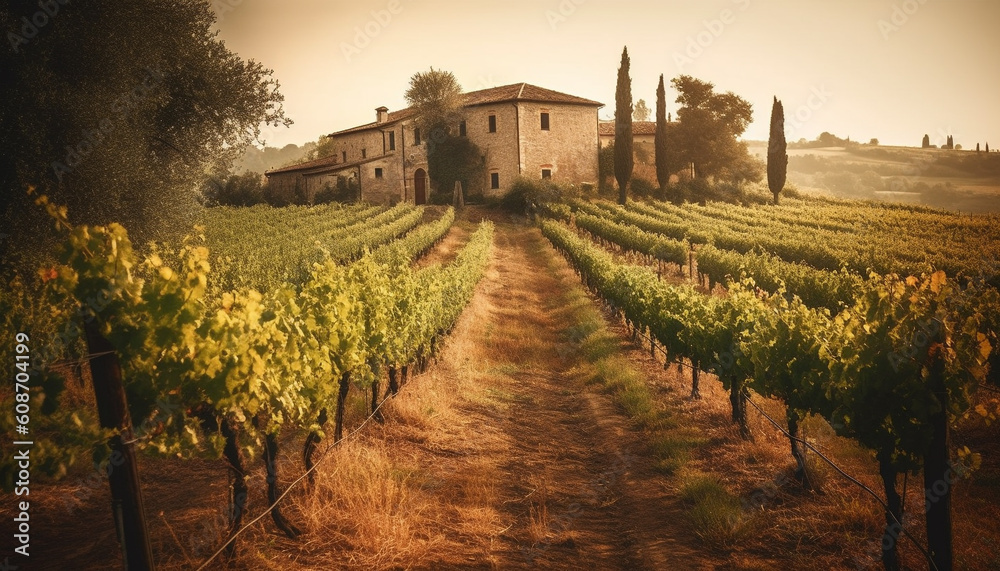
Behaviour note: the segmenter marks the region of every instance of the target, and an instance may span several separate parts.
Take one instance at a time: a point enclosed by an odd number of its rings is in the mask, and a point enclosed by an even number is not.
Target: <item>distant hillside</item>
[[[978,153],[973,150],[951,150],[863,145],[854,144],[847,146],[789,148],[788,181],[803,190],[811,190],[842,197],[910,202],[968,212],[1000,212],[1000,152]],[[767,145],[763,141],[749,145],[751,152],[762,159],[766,159]]]
[[[316,142],[308,142],[301,146],[290,144],[280,148],[266,146],[262,149],[254,146],[249,146],[243,156],[234,162],[232,169],[233,174],[241,174],[247,170],[260,173],[273,169],[303,161],[307,155],[316,149]]]

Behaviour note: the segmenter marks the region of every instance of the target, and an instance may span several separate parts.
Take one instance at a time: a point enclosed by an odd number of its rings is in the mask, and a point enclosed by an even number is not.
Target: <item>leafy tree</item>
[[[461,181],[464,194],[479,194],[484,191],[486,172],[485,157],[480,150],[469,138],[448,134],[434,142],[434,148],[428,152],[428,168],[432,185],[437,194],[436,200],[440,199],[449,204],[451,199],[455,181]]]
[[[930,148],[930,139],[928,134],[923,135],[922,144],[922,148]]]
[[[666,113],[664,79],[663,74],[661,74],[656,92],[656,128],[654,137],[655,160],[657,181],[661,189],[666,188],[669,182],[670,172],[667,163],[668,144],[667,135],[667,120]]]
[[[788,159],[786,142],[784,132],[784,116],[782,103],[774,97],[771,115],[770,132],[767,157],[767,174],[768,186],[774,198],[774,204],[778,204],[780,192],[784,187],[786,180]]]
[[[485,176],[483,153],[466,137],[460,137],[451,133],[451,127],[460,120],[462,104],[462,89],[451,71],[436,70],[432,67],[429,72],[418,72],[411,77],[410,86],[404,95],[408,104],[416,110],[418,126],[427,134],[428,173],[433,188],[440,194],[450,197],[456,181],[462,181],[464,190],[469,193],[481,192]]]
[[[631,80],[629,74],[630,62],[626,46],[623,50],[618,75],[616,93],[615,128],[615,162],[614,167],[615,177],[619,186],[619,193],[618,202],[622,205],[626,204],[628,184],[633,168],[632,111]]]
[[[685,161],[694,163],[696,177],[717,175],[730,163],[736,160],[745,149],[736,143],[736,138],[744,132],[752,119],[752,107],[750,103],[731,92],[719,94],[714,92],[714,84],[683,75],[670,80],[679,95],[676,100],[681,106],[678,110],[677,138]]]
[[[649,120],[651,112],[646,103],[643,99],[639,99],[635,105],[632,116],[634,121],[639,122],[644,122]]]
[[[879,140],[876,138],[872,138],[871,140],[870,138],[869,145],[872,146],[878,146],[879,144]]]
[[[244,60],[228,49],[211,28],[216,18],[208,2],[168,1],[137,3],[95,0],[84,7],[63,6],[53,21],[29,38],[19,34],[7,35],[13,47],[0,53],[0,143],[0,182],[5,190],[0,207],[3,227],[32,244],[46,239],[44,213],[33,206],[25,188],[33,186],[57,203],[66,204],[73,223],[98,224],[124,221],[137,244],[189,230],[197,204],[197,190],[207,171],[224,170],[251,142],[259,138],[261,124],[286,125],[277,83],[260,63]],[[23,18],[40,11],[36,0],[13,0],[0,7],[0,29],[21,31]],[[9,240],[0,245],[0,256],[8,261],[16,254]]]
[[[600,148],[598,157],[599,161],[599,191],[604,192],[613,190],[613,186],[606,183],[607,179],[614,176],[615,154],[614,145],[614,140],[608,144]]]
[[[416,110],[418,124],[432,139],[437,131],[449,132],[450,126],[458,121],[462,105],[462,89],[454,75],[450,72],[435,69],[431,67],[429,71],[415,73],[410,80],[410,86],[404,94],[407,104]]]

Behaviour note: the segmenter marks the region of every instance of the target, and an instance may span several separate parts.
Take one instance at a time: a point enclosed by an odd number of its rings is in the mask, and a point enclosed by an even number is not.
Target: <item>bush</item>
[[[500,207],[515,213],[527,213],[532,206],[536,206],[541,203],[559,201],[580,196],[579,190],[572,186],[555,184],[550,181],[519,177],[514,180],[509,190],[496,202]]]
[[[357,201],[359,192],[359,186],[356,178],[338,177],[337,185],[326,184],[321,190],[317,192],[313,199],[313,204],[325,204],[333,202],[352,202]]]
[[[201,189],[202,201],[206,206],[250,206],[265,202],[264,184],[260,173],[246,171],[242,175],[212,176],[204,182]]]
[[[631,195],[635,197],[652,197],[659,192],[656,185],[643,178],[633,178],[629,184]]]

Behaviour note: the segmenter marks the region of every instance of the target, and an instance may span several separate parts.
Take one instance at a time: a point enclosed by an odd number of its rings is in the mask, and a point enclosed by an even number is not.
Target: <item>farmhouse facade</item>
[[[518,176],[550,180],[561,183],[595,183],[598,178],[598,113],[601,103],[523,83],[464,93],[460,122],[452,127],[452,133],[468,138],[482,151],[485,170],[483,184],[487,195],[501,195]],[[374,122],[329,134],[333,155],[304,163],[265,172],[269,183],[278,193],[296,193],[310,198],[325,187],[334,186],[344,177],[359,183],[361,200],[374,203],[408,202],[422,204],[428,201],[431,185],[428,177],[427,154],[433,151],[433,142],[419,128],[415,111],[411,108],[391,112],[385,107],[378,107]]]

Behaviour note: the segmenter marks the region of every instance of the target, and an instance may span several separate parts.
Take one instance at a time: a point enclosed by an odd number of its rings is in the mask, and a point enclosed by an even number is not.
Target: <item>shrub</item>
[[[634,197],[652,197],[658,192],[656,185],[643,178],[633,178],[629,184],[631,192]]]
[[[212,176],[204,182],[201,189],[202,201],[206,206],[250,206],[265,202],[264,184],[260,173],[246,171],[242,175]]]
[[[551,181],[519,177],[514,180],[509,190],[497,201],[500,207],[512,212],[521,213],[528,212],[530,206],[546,202],[559,201],[580,196],[579,190],[572,186],[553,183]]]

